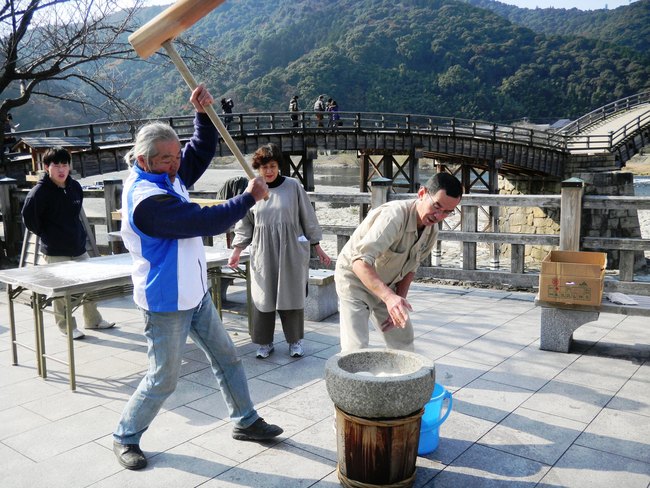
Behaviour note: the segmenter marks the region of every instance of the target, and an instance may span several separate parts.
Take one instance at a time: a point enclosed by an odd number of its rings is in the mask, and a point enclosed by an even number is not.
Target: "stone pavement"
[[[306,324],[306,357],[290,359],[279,325],[276,331],[276,352],[267,360],[257,360],[246,330],[246,317],[226,313],[223,317],[244,363],[254,401],[264,418],[283,427],[285,432],[275,443],[234,442],[225,407],[202,353],[189,342],[178,387],[143,438],[141,446],[149,458],[149,468],[135,473],[120,468],[113,455],[111,435],[123,406],[146,370],[145,343],[141,333],[142,321],[130,298],[100,303],[104,317],[119,323],[114,330],[88,332],[85,340],[75,341],[78,389],[74,394],[68,389],[66,367],[49,359],[47,381],[37,377],[33,352],[20,348],[18,366],[11,366],[6,297],[0,304],[0,484],[3,488],[148,487],[339,487],[336,472],[337,453],[333,422],[334,411],[323,380],[325,361],[338,351],[338,316]],[[647,318],[603,314],[598,322],[578,328],[576,346],[569,355],[538,350],[540,311],[533,306],[533,294],[414,283],[409,298],[414,308],[417,352],[435,358],[437,381],[454,393],[454,410],[441,428],[440,446],[433,454],[418,458],[416,486],[422,487],[650,487],[650,350]],[[47,314],[47,352],[66,358],[66,345]],[[31,310],[17,305],[20,340],[33,341]],[[240,300],[243,293],[234,283],[230,299]]]

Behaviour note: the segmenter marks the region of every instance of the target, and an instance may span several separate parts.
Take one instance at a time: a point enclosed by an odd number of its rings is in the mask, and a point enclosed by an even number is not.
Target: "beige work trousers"
[[[82,305],[84,323],[84,327],[93,327],[100,323],[103,318],[97,309],[97,305],[92,302],[88,302]],[[53,310],[57,326],[62,331],[66,332],[65,300],[61,298],[53,300]],[[84,261],[90,258],[87,252],[77,257],[68,256],[45,256],[45,259],[48,264],[69,261]],[[77,328],[76,320],[73,316],[73,329]]]
[[[381,300],[368,293],[364,293],[366,299],[344,296],[339,292],[340,339],[342,352],[349,352],[368,347],[369,343],[369,320],[381,336],[388,348],[409,351],[414,351],[414,334],[410,317],[404,328],[394,328],[382,333],[380,324],[384,323],[389,316],[386,306]]]

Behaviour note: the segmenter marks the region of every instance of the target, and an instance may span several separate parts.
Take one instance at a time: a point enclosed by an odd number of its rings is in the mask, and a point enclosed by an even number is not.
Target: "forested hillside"
[[[603,9],[588,11],[561,8],[533,9],[520,8],[494,0],[465,0],[470,4],[479,7],[488,9],[518,25],[525,26],[538,33],[553,35],[580,36],[604,41],[636,50],[641,55],[650,56],[650,0],[638,0],[628,6],[621,7],[611,10]]]
[[[640,27],[636,38],[633,29],[625,33],[624,40],[568,35],[578,27],[559,27],[565,19],[572,22],[572,15],[554,17],[555,31],[546,33],[531,23],[527,28],[511,16],[532,12],[514,7],[508,14],[454,0],[229,0],[187,32],[193,42],[210,53],[190,66],[200,80],[205,81],[217,97],[233,97],[236,112],[287,110],[289,98],[298,93],[301,109],[310,110],[319,93],[337,100],[341,111],[369,111],[417,113],[508,122],[525,117],[535,120],[574,118],[604,104],[650,88],[650,67],[647,52],[648,35]],[[141,116],[180,114],[187,105],[187,90],[172,65],[160,66],[162,58],[156,54],[153,64],[140,61],[121,64],[122,75],[130,80],[124,96],[141,109]],[[627,9],[647,9],[648,0],[614,10],[598,12],[606,25],[616,26]],[[145,12],[149,17],[161,10],[153,8]],[[485,0],[467,0],[473,3],[496,3]],[[61,125],[59,119],[47,125]]]

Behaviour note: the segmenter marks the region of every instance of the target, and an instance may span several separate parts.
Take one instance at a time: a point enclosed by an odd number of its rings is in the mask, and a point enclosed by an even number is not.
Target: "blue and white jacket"
[[[132,277],[134,288],[134,301],[140,308],[153,312],[168,312],[192,309],[198,305],[208,289],[205,253],[201,236],[211,236],[224,232],[244,216],[256,202],[249,192],[237,196],[220,205],[202,208],[197,204],[191,202],[187,187],[195,183],[208,167],[215,153],[217,140],[216,131],[206,114],[197,113],[194,122],[194,135],[181,151],[181,165],[173,184],[168,175],[147,173],[135,161],[125,184],[122,197],[122,238],[133,259]]]

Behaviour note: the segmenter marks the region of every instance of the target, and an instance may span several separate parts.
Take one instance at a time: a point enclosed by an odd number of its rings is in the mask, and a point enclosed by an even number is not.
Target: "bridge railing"
[[[480,139],[499,143],[520,144],[566,152],[570,150],[613,151],[635,133],[650,124],[650,112],[645,113],[609,134],[581,135],[577,132],[618,112],[630,109],[650,101],[650,91],[613,102],[588,114],[559,131],[543,130],[513,125],[497,124],[478,120],[414,114],[359,112],[336,112],[336,121],[332,117],[333,113],[304,111],[296,113],[280,112],[238,113],[229,115],[228,129],[234,138],[296,131],[307,135],[315,132],[328,131],[334,133],[368,133],[375,134],[390,133],[445,137]],[[32,136],[74,136],[87,141],[94,150],[119,145],[127,145],[132,142],[139,127],[153,119],[137,119],[131,120],[63,126],[17,132],[13,135],[18,138]],[[155,119],[166,121],[178,132],[181,139],[186,139],[193,133],[192,116],[174,116]],[[317,120],[317,115],[322,115],[322,121]],[[297,120],[292,120],[291,115],[298,116]]]
[[[566,141],[567,147],[571,152],[582,151],[597,152],[602,151],[613,152],[619,147],[636,134],[644,127],[650,125],[650,107],[648,110],[614,131],[609,132],[608,134],[578,134],[567,136]]]
[[[308,133],[316,131],[329,130],[342,133],[358,132],[373,133],[396,133],[475,138],[481,138],[496,142],[517,143],[562,150],[565,146],[565,138],[557,133],[530,129],[524,127],[490,123],[485,121],[446,117],[410,114],[353,112],[336,112],[337,120],[332,119],[330,113],[304,112],[297,113],[298,119],[293,121],[289,112],[278,112],[274,113],[260,113],[234,114],[229,129],[233,136],[244,136],[263,133],[277,133],[295,129]],[[324,115],[320,122],[316,115]]]
[[[576,134],[590,126],[605,119],[613,114],[629,110],[639,105],[650,102],[650,90],[615,101],[597,109],[581,117],[561,128],[559,132],[568,135]]]
[[[230,115],[231,119],[227,126],[234,138],[262,134],[282,133],[293,130],[309,133],[315,131],[329,130],[345,133],[352,132],[389,133],[410,133],[426,135],[479,138],[496,142],[516,143],[563,150],[566,144],[564,136],[550,131],[535,130],[530,128],[459,118],[408,114],[358,112],[337,112],[337,120],[333,120],[329,112],[319,113],[318,112],[297,112],[298,120],[294,121],[289,112],[238,113]],[[182,138],[188,138],[192,132],[192,116],[178,116],[155,119],[142,119],[63,126],[17,132],[15,137],[46,136],[74,136],[87,141],[92,148],[96,148],[113,144],[128,143],[132,142],[139,127],[153,120],[164,120],[174,127]],[[321,113],[324,117],[320,123],[315,117]]]
[[[615,131],[611,132],[612,144],[609,150],[614,150],[623,144],[637,133],[644,127],[650,124],[650,108],[645,112]]]

